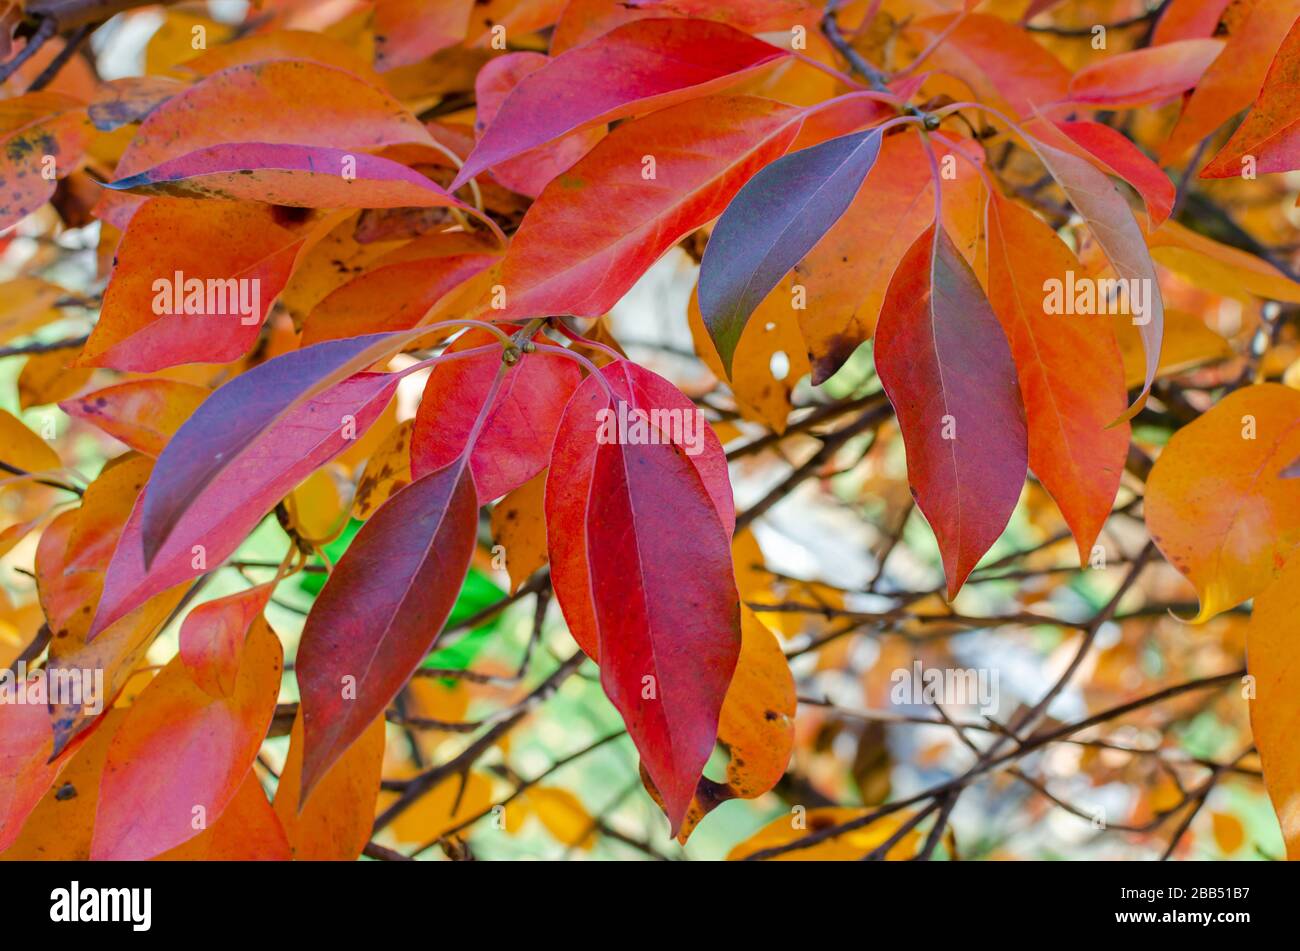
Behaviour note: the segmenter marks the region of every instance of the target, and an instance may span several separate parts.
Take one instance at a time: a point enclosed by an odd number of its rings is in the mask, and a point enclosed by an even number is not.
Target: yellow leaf
[[[233,29],[228,25],[219,23],[209,18],[177,10],[167,10],[162,23],[147,43],[145,50],[145,73],[152,75],[165,73],[175,66],[197,56],[208,48],[222,45],[233,36]]]
[[[751,315],[737,347],[730,384],[743,417],[765,424],[776,433],[783,433],[791,407],[791,393],[798,382],[811,369],[798,320],[802,309],[796,293],[807,294],[796,287],[797,281],[789,277],[777,285]],[[703,322],[696,289],[692,293],[688,307],[688,320],[696,351],[714,374],[721,380],[728,378]]]
[[[1300,392],[1279,384],[1259,384],[1235,391],[1173,436],[1154,465],[1147,483],[1145,506],[1147,531],[1167,560],[1194,584],[1200,601],[1197,624],[1260,593],[1271,581],[1300,539],[1300,489],[1295,480],[1280,478],[1280,471],[1300,457]]]
[[[49,445],[9,412],[0,409],[0,461],[27,472],[46,472],[60,469],[62,465],[58,456]]]
[[[75,346],[49,351],[29,357],[19,375],[17,383],[20,408],[25,410],[34,406],[41,406],[67,398],[82,388],[90,379],[94,372],[92,368],[69,367],[69,363],[81,350]]]
[[[1157,377],[1169,376],[1199,365],[1214,362],[1232,356],[1232,349],[1227,340],[1208,327],[1199,316],[1182,310],[1165,310],[1164,334]],[[1145,377],[1145,355],[1138,328],[1126,319],[1114,323],[1124,365],[1126,387],[1131,388],[1142,385]]]
[[[58,319],[61,315],[54,302],[70,294],[63,288],[38,278],[23,277],[0,284],[0,344],[6,343],[13,338],[30,333],[44,325]]]
[[[546,471],[543,471],[528,482],[507,494],[493,509],[491,515],[492,534],[496,542],[504,548],[506,570],[511,578],[511,591],[516,591],[538,570],[546,564],[548,559],[545,517],[543,508]]]
[[[294,490],[287,502],[291,525],[299,536],[317,545],[325,543],[337,537],[346,525],[348,513],[346,504],[338,485],[329,469],[325,468],[316,471]]]
[[[149,378],[127,381],[66,401],[62,408],[72,416],[90,422],[132,448],[155,458],[159,455],[172,435],[194,412],[210,392],[207,388],[175,380]]]
[[[573,793],[559,787],[532,787],[523,794],[535,814],[551,836],[564,845],[588,851],[595,845],[595,823],[581,802]]]
[[[1275,583],[1257,597],[1247,635],[1247,665],[1250,676],[1254,678],[1254,696],[1250,701],[1250,720],[1267,790],[1279,819],[1289,860],[1300,860],[1300,759],[1296,755],[1296,738],[1300,733],[1300,706],[1296,700],[1300,693],[1300,640],[1296,636],[1296,619],[1300,611],[1300,559],[1292,559]]]
[[[1240,819],[1233,815],[1221,812],[1214,812],[1212,816],[1212,825],[1214,837],[1220,851],[1225,854],[1232,854],[1242,847],[1245,837],[1244,827]]]
[[[451,776],[424,794],[394,819],[391,828],[397,839],[403,842],[422,845],[441,837],[450,830],[486,810],[492,801],[492,783],[488,777],[478,772],[471,772],[465,776],[462,790],[462,776]]]
[[[739,860],[762,850],[789,843],[817,832],[852,820],[867,814],[872,810],[830,807],[805,810],[799,806],[791,815],[779,817],[730,851],[728,860]],[[907,819],[906,815],[893,812],[867,825],[806,848],[780,854],[776,859],[798,861],[831,860],[851,861],[860,859],[890,839]],[[913,828],[896,843],[885,856],[889,860],[905,860],[915,854],[920,834]]]
[[[295,859],[355,861],[370,839],[380,782],[385,746],[385,721],[381,716],[346,750],[314,788],[307,801],[299,812],[304,739],[301,709],[293,723],[288,757],[277,788],[273,806]]]
[[[1241,298],[1244,292],[1260,298],[1296,303],[1300,301],[1300,285],[1286,277],[1274,267],[1256,256],[1213,240],[1170,220],[1147,237],[1153,258],[1162,265],[1178,272],[1197,285],[1224,296]]]
[[[354,518],[364,520],[370,517],[391,495],[411,483],[410,438],[414,424],[414,420],[407,420],[398,425],[382,442],[367,461],[354,496],[352,513]]]

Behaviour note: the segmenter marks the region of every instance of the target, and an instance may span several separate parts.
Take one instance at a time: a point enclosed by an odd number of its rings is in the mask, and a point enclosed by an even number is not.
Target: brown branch
[[[1226,673],[1181,683],[1043,734],[1035,735],[1026,740],[1016,749],[974,767],[961,775],[911,796],[880,807],[862,816],[818,831],[793,841],[756,852],[746,857],[746,861],[758,861],[801,850],[866,826],[885,816],[917,804],[932,800],[952,789],[965,787],[977,778],[1015,761],[1033,751],[1129,713],[1191,691],[1219,687],[1241,678],[1246,672],[1244,668]]]
[[[405,783],[398,799],[375,820],[372,834],[377,834],[425,793],[450,776],[466,774],[473,764],[538,705],[548,699],[563,682],[579,668],[586,659],[586,655],[579,651],[567,659],[532,692],[508,715],[495,724],[459,754],[449,761],[425,772]]]

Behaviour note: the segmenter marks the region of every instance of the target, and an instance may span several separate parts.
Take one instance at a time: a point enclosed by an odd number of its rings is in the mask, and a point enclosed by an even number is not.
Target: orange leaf
[[[212,828],[233,800],[248,773],[274,714],[283,664],[281,647],[275,633],[259,618],[253,625],[244,648],[235,689],[229,698],[216,699],[197,686],[181,658],[174,658],[137,698],[109,748],[91,852],[92,859],[139,859],[153,857],[187,841],[205,829]]]
[[[303,718],[300,711],[292,727],[289,752],[276,792],[274,808],[287,835],[294,858],[305,860],[355,860],[369,841],[375,815],[375,805],[379,791],[385,744],[385,720],[378,717],[343,754],[319,782],[299,812],[303,755]]]
[[[1279,472],[1300,455],[1300,392],[1279,384],[1259,384],[1235,391],[1173,436],[1153,467],[1147,482],[1145,509],[1148,532],[1168,561],[1194,584],[1201,604],[1194,623],[1202,622],[1255,596],[1268,586],[1300,538],[1300,502],[1294,482],[1279,478]]]

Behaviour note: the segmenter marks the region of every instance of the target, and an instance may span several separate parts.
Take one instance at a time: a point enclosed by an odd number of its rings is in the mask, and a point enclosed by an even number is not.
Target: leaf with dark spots
[[[94,132],[83,105],[67,96],[50,91],[40,91],[0,101],[0,231],[4,231],[38,209],[54,195],[57,182],[75,169]]]
[[[453,206],[475,214],[435,183],[406,166],[381,157],[326,147],[252,142],[218,144],[186,154],[106,185],[111,189],[145,195],[256,201],[292,207],[317,208],[376,208]]]

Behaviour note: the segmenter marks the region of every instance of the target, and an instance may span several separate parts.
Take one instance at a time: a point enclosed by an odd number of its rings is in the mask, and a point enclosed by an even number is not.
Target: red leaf
[[[491,174],[508,189],[535,198],[549,181],[568,168],[589,151],[605,135],[602,128],[588,128],[564,136],[545,146],[539,147],[495,166]],[[509,53],[491,59],[479,72],[475,81],[476,114],[475,127],[479,134],[492,122],[506,97],[524,78],[542,68],[550,61],[541,53],[522,51]]]
[[[35,673],[30,682],[8,683],[5,689],[9,693],[0,704],[0,852],[9,847],[18,836],[27,817],[41,799],[57,774],[60,765],[48,763],[53,747],[53,734],[45,703],[18,702],[16,695],[20,690],[26,699],[29,686],[35,687],[43,675]]]
[[[212,827],[240,790],[274,715],[283,664],[280,642],[265,622],[257,620],[243,648],[235,690],[228,698],[214,698],[193,682],[183,661],[176,657],[140,694],[111,742],[102,781],[91,851],[91,859],[148,859],[189,840],[205,828]]]
[[[249,769],[235,795],[218,820],[207,829],[181,845],[158,856],[158,861],[290,861],[293,857],[286,835],[254,771]]]
[[[327,340],[380,332],[403,330],[416,326],[435,305],[457,288],[498,260],[499,254],[463,234],[454,232],[431,235],[414,241],[375,263],[374,267],[333,290],[319,302],[304,321],[301,345],[305,347]]]
[[[317,208],[374,208],[454,206],[470,210],[429,179],[404,165],[381,157],[318,146],[253,142],[223,143],[192,151],[111,183],[107,187],[136,194],[254,201],[287,206]]]
[[[114,170],[118,176],[130,176],[195,150],[231,142],[254,141],[370,151],[405,143],[429,144],[430,137],[423,125],[393,98],[347,70],[299,58],[279,58],[233,66],[206,77],[156,108],[144,121]]]
[[[1160,45],[1178,40],[1208,37],[1214,33],[1225,10],[1234,0],[1172,0],[1165,6],[1151,38],[1152,45]]]
[[[143,496],[136,503],[107,570],[103,592],[89,637],[93,637],[160,591],[215,568],[234,551],[261,518],[310,473],[350,446],[348,417],[352,418],[358,436],[377,419],[392,395],[398,380],[391,375],[362,373],[301,404],[248,443],[222,440],[231,435],[232,415],[251,417],[261,408],[252,399],[227,402],[219,429],[214,418],[196,414],[168,445]],[[178,514],[148,568],[144,565],[144,510],[153,491]],[[175,447],[189,444],[174,455],[178,467],[195,451],[222,453],[221,445],[231,446],[232,457],[194,493],[189,491],[193,484],[175,479],[198,479],[194,469],[186,464],[181,471],[164,460]],[[216,392],[204,406],[210,405],[222,391],[253,375],[250,371]],[[193,426],[192,439],[180,440],[188,426]]]
[[[386,355],[400,335],[378,334],[327,342],[285,354],[258,366],[222,386],[206,400],[166,446],[144,495],[143,530],[145,563],[150,563],[179,519],[213,480],[256,447],[284,467],[297,461],[294,449],[301,449],[303,438],[318,439],[322,434],[321,423],[335,431],[348,423],[346,411],[332,420],[326,412],[349,404],[338,396],[345,395],[359,406],[366,406],[396,380],[381,374],[358,374],[349,381],[346,394],[336,393],[329,403],[305,405],[310,397]],[[285,435],[303,427],[292,449],[259,440],[274,423],[292,423]],[[297,410],[292,420],[287,418],[291,410]],[[314,429],[308,424],[316,416]]]
[[[1131,287],[1136,283],[1145,289],[1147,313],[1131,317],[1139,329],[1145,354],[1145,377],[1142,391],[1120,420],[1129,419],[1141,409],[1157,372],[1164,333],[1164,308],[1158,279],[1146,241],[1126,199],[1106,177],[1089,162],[1072,153],[1070,141],[1052,125],[1041,122],[1036,131],[1041,137],[1027,137],[1027,141],[1086,222],[1114,272]],[[1045,138],[1056,142],[1055,146],[1048,144]]]
[[[1168,218],[1176,197],[1176,189],[1171,179],[1130,140],[1121,133],[1107,125],[1089,121],[1056,122],[1058,129],[1100,163],[1112,174],[1127,181],[1143,198],[1153,227],[1158,227]]]
[[[471,467],[478,498],[485,503],[521,486],[547,466],[553,436],[568,400],[582,377],[577,363],[557,354],[540,351],[529,354],[509,369],[471,454]],[[502,349],[495,345],[488,352],[435,365],[426,384],[411,437],[411,471],[417,479],[449,464],[465,451],[465,445],[482,405],[482,394],[487,391],[502,364]],[[492,344],[497,339],[486,330],[472,329],[453,342],[447,353],[458,353]]]
[[[1224,47],[1224,41],[1216,39],[1187,39],[1117,54],[1086,67],[1076,73],[1070,85],[1070,99],[1076,102],[1098,105],[1129,107],[1157,103],[1175,96],[1195,86]]]
[[[720,214],[748,179],[786,151],[798,131],[802,111],[755,97],[713,97],[685,103],[620,126],[568,171],[552,181],[528,211],[503,261],[501,280],[508,294],[505,310],[497,318],[556,313],[599,316],[607,312],[664,252],[686,235]],[[650,153],[655,160],[653,181],[643,180],[643,157]]]
[[[380,716],[431,648],[458,596],[473,554],[479,507],[468,465],[463,455],[451,464],[415,481],[388,500],[365,524],[332,572],[307,619],[296,661],[305,735],[300,802],[305,802],[316,784],[343,753]]]
[[[918,505],[936,535],[943,561],[949,599],[954,597],[975,565],[1003,531],[1019,498],[1027,470],[1026,422],[1011,352],[1001,328],[973,272],[943,231],[930,227],[913,245],[895,271],[876,330],[875,362],[884,389],[895,409],[906,448],[909,480]]]
[[[547,485],[547,524],[556,591],[575,637],[589,654],[593,632],[603,688],[622,716],[662,799],[675,836],[715,743],[719,712],[740,652],[739,605],[731,564],[730,541],[734,520],[724,454],[693,406],[679,395],[665,399],[671,385],[646,370],[621,361],[602,370],[618,398],[626,420],[634,419],[632,411],[676,410],[682,427],[675,435],[666,423],[648,430],[661,442],[629,444],[607,428],[619,413],[594,376],[583,383],[568,406],[557,437]],[[689,425],[700,426],[698,444],[690,436]]]
[[[1047,281],[1068,282],[1068,271],[1083,272],[1080,263],[1051,228],[1026,208],[993,193],[988,210],[989,298],[1009,341],[1027,414],[1029,465],[1060,508],[1076,540],[1081,563],[1087,566],[1093,545],[1115,499],[1128,451],[1130,428],[1127,424],[1106,428],[1125,408],[1124,368],[1119,349],[1105,316],[1066,316],[1046,313],[1042,301]]]
[[[921,34],[922,46],[942,35],[948,38],[934,50],[926,67],[951,71],[972,88],[977,99],[994,104],[1005,103],[1017,115],[1031,115],[1036,105],[1047,105],[1065,98],[1071,74],[1056,57],[1025,31],[998,17],[985,14],[951,14],[919,20],[913,28]]]
[[[594,440],[582,435],[589,422],[574,408],[584,401],[592,418],[607,400],[599,382],[589,377],[574,393],[556,434],[546,481],[545,505],[552,584],[574,640],[593,661],[599,661],[599,646],[594,615],[592,611],[586,535],[559,526],[586,525],[591,498],[587,488],[597,446]],[[628,400],[634,387],[644,405],[685,412],[695,412],[695,405],[667,380],[629,361],[617,361],[601,370],[616,395]],[[734,531],[735,509],[725,456],[711,427],[704,428],[705,452],[686,458],[694,464],[728,533]]]
[[[195,684],[211,696],[217,698],[230,697],[234,693],[242,649],[251,626],[262,613],[275,587],[274,583],[261,585],[199,605],[186,616],[179,633],[179,654]]]
[[[1269,68],[1258,97],[1250,112],[1228,142],[1200,174],[1205,178],[1225,178],[1240,175],[1243,169],[1243,158],[1248,155],[1255,157],[1256,173],[1276,173],[1300,168],[1300,20],[1296,20]]]
[[[1191,147],[1198,144],[1235,115],[1250,106],[1260,92],[1271,63],[1286,35],[1300,15],[1300,0],[1273,0],[1269,2],[1243,3],[1234,0],[1222,17],[1215,15],[1209,33],[1222,28],[1226,33],[1226,46],[1185,101],[1177,122],[1160,151],[1161,165],[1173,165]],[[1208,3],[1196,0],[1202,6],[1212,8],[1219,0]]]
[[[571,131],[637,113],[653,112],[686,98],[702,96],[720,89],[788,56],[786,52],[724,25],[700,20],[649,19],[627,23],[584,45],[565,52],[525,79],[511,92],[449,189],[453,192],[479,172]]]
[[[432,4],[424,0],[376,0],[374,11],[375,65],[378,70],[384,71],[416,63],[447,47],[460,43],[465,39],[474,0],[444,0]]]
[[[104,296],[101,315],[77,365],[147,372],[191,362],[221,363],[235,360],[251,349],[272,304],[286,283],[311,226],[308,222],[286,222],[270,207],[248,203],[149,199],[131,216],[116,254],[116,265]]]

